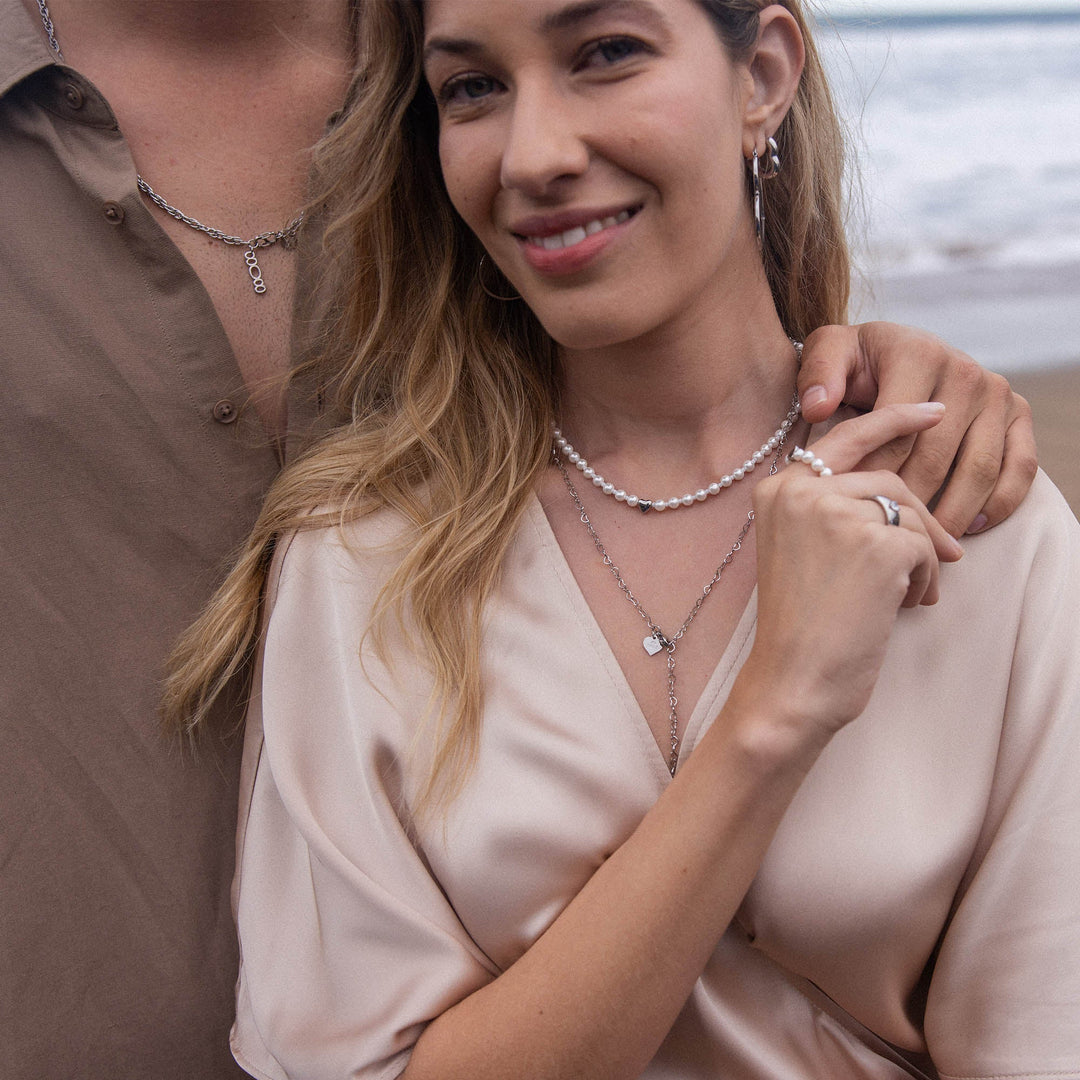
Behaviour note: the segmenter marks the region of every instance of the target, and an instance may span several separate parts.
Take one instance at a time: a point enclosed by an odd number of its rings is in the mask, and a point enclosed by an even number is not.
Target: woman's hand
[[[961,548],[898,476],[888,471],[849,472],[883,445],[933,428],[945,415],[941,404],[889,406],[839,424],[811,449],[835,474],[823,477],[797,461],[757,485],[754,495],[758,560],[758,627],[753,651],[739,677],[739,692],[745,704],[747,694],[757,695],[747,715],[779,723],[779,729],[818,746],[863,710],[875,685],[898,608],[937,602],[939,560],[952,561],[961,557]],[[900,505],[898,527],[890,524],[875,496],[884,496]]]
[[[880,447],[858,466],[862,469],[888,469],[898,473],[918,499],[930,504],[940,490],[934,510],[935,517],[953,537],[992,526],[1007,517],[1023,500],[1035,474],[1037,464],[1031,411],[1026,401],[1011,391],[1005,379],[980,367],[974,360],[928,333],[889,323],[870,323],[849,327],[833,326],[820,328],[807,337],[798,381],[805,419],[815,423],[824,420],[844,401],[868,409],[896,403],[935,400],[946,404],[946,418],[933,429]]]

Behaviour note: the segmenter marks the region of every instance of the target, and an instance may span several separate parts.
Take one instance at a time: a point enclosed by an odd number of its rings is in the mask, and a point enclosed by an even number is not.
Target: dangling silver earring
[[[512,296],[502,296],[493,292],[488,288],[483,279],[483,269],[486,259],[486,255],[481,255],[478,267],[478,281],[483,292],[493,299],[499,301],[508,302],[520,300],[520,296],[516,294]]]
[[[758,152],[754,149],[751,162],[751,169],[755,230],[759,247],[764,248],[765,230],[765,216],[764,211],[762,181],[776,177],[780,171],[781,161],[778,152],[778,145],[774,137],[770,136],[767,140],[767,149],[766,170],[761,170]]]
[[[751,168],[753,203],[753,210],[755,229],[759,250],[764,248],[765,222],[763,204],[763,196],[759,166],[759,156],[755,147],[752,155]]]

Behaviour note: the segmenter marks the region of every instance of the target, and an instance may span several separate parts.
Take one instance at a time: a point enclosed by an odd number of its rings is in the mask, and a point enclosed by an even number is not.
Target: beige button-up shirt
[[[133,162],[107,102],[86,78],[54,62],[40,23],[18,0],[0,0],[0,830],[0,1075],[6,1080],[151,1080],[232,1080],[241,1075],[227,1051],[237,956],[229,905],[239,752],[237,741],[205,747],[196,761],[162,738],[155,719],[162,662],[172,642],[208,597],[230,552],[246,536],[280,460],[251,412],[244,411],[241,375],[208,295],[137,192]]]

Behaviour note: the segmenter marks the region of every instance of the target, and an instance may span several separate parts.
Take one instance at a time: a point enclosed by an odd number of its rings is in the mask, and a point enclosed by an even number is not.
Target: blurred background
[[[854,195],[851,228],[859,271],[852,320],[887,318],[931,329],[1008,378],[1033,403],[1042,464],[1080,513],[1080,462],[1074,436],[1080,400],[1080,0],[810,0],[817,17],[817,36],[849,131]]]

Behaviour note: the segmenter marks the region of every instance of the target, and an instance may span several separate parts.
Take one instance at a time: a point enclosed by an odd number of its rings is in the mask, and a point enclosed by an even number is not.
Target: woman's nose
[[[583,137],[575,104],[556,88],[549,86],[519,85],[515,92],[502,154],[500,178],[503,187],[520,190],[530,195],[541,196],[557,181],[580,175],[588,167],[589,151],[587,142]]]

